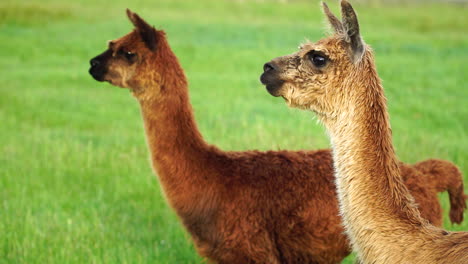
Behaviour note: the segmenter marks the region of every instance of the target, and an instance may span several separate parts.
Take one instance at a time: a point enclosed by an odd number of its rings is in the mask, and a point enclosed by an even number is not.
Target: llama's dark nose
[[[99,81],[103,81],[104,80],[103,76],[105,75],[106,71],[106,70],[100,60],[96,58],[94,58],[90,60],[91,68],[90,66],[89,72],[95,80]]]
[[[100,63],[100,61],[98,59],[94,58],[90,61],[91,66],[94,67],[98,66]]]
[[[264,72],[266,72],[271,71],[276,69],[276,68],[273,63],[269,62],[270,63],[265,63],[263,67]]]

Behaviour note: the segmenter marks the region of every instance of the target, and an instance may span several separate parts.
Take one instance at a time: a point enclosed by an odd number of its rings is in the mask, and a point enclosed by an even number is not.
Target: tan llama
[[[128,16],[136,28],[128,34],[111,42],[105,52],[91,60],[90,74],[97,80],[110,82],[114,85],[130,89],[140,105],[153,165],[169,203],[175,210],[193,239],[199,253],[215,263],[266,263],[270,264],[289,263],[339,263],[350,251],[349,244],[342,227],[338,212],[330,150],[308,151],[226,152],[206,143],[197,128],[189,100],[186,77],[163,32],[150,26],[137,15],[129,11]],[[455,203],[451,204],[451,221],[462,222],[465,201],[463,192],[455,192],[461,184],[461,173],[450,161],[430,160],[416,164],[417,168],[403,164],[399,165],[408,187],[415,196],[422,214],[433,223],[441,225],[440,206],[437,197],[437,190],[448,190]]]
[[[298,52],[274,59],[265,65],[261,80],[273,96],[282,96],[290,106],[315,112],[321,122],[325,125],[332,144],[337,189],[341,214],[346,231],[359,258],[364,263],[395,264],[399,263],[418,264],[468,264],[468,232],[449,232],[433,226],[421,217],[413,199],[403,182],[392,144],[391,132],[383,88],[377,74],[372,51],[361,39],[357,18],[352,6],[345,0],[341,0],[342,21],[332,15],[327,6],[323,4],[324,11],[336,34],[313,43],[303,44]],[[457,187],[462,190],[462,185]]]

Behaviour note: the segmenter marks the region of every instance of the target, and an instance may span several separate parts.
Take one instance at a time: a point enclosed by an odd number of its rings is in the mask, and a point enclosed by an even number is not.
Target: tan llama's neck
[[[328,130],[332,143],[337,186],[341,212],[346,230],[356,251],[361,254],[361,259],[370,262],[375,261],[377,256],[382,260],[388,261],[398,256],[397,252],[401,251],[404,243],[394,243],[404,238],[418,239],[418,228],[427,225],[426,221],[421,218],[411,196],[402,181],[392,143],[391,132],[384,94],[372,62],[368,62],[360,66],[368,68],[358,72],[368,72],[370,76],[360,76],[352,82],[347,82],[350,87],[344,87],[344,91],[360,92],[354,94],[366,94],[362,96],[350,96],[345,100],[348,105],[335,120],[323,120]],[[387,253],[377,252],[382,249]]]

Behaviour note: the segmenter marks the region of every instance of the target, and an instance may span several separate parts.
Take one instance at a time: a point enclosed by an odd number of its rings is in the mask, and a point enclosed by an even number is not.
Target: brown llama
[[[175,210],[193,239],[199,253],[214,263],[338,263],[350,252],[349,243],[340,222],[333,175],[332,158],[329,150],[303,152],[273,151],[224,152],[206,143],[197,128],[189,100],[186,77],[167,41],[164,32],[151,27],[136,14],[127,10],[127,15],[135,26],[134,30],[119,39],[109,42],[108,50],[91,60],[90,72],[97,81],[107,81],[114,85],[130,89],[140,105],[153,166],[158,176],[168,201]],[[451,175],[439,175],[440,171],[434,171],[434,175],[424,175],[411,166],[399,164],[420,206],[423,215],[436,224],[441,225],[440,207],[435,189],[425,178],[454,177],[454,187],[461,185],[460,173],[451,163],[443,161],[418,163],[432,173],[431,168],[440,163],[452,168]],[[461,219],[464,207],[452,207],[451,211]]]
[[[356,15],[352,7],[346,0],[341,0],[342,22],[332,14],[324,3],[324,11],[336,33],[319,41],[302,45],[298,52],[274,59],[265,65],[261,80],[273,96],[282,96],[290,106],[315,112],[326,128],[332,144],[338,198],[344,225],[353,247],[362,263],[385,263],[438,264],[442,263],[459,264],[468,264],[468,232],[448,232],[432,225],[422,218],[400,172],[392,143],[391,132],[383,88],[375,68],[372,50],[361,39]],[[450,192],[463,193],[463,186],[459,182]],[[435,188],[446,186],[451,180],[447,179]],[[465,200],[460,197],[461,206],[465,207]]]

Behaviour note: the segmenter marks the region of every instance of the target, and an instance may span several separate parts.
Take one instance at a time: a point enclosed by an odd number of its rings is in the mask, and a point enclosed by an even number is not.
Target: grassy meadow
[[[105,50],[107,40],[122,36],[132,28],[125,14],[125,8],[129,7],[159,29],[164,29],[189,79],[191,99],[199,127],[206,140],[226,150],[311,149],[326,148],[330,146],[323,129],[310,113],[289,109],[281,99],[271,97],[258,80],[264,63],[275,57],[293,52],[306,39],[319,40],[327,30],[317,0],[292,2],[207,0],[193,1],[170,0],[146,1],[116,1],[2,0],[0,6],[0,263],[202,263],[174,213],[168,206],[150,166],[138,105],[128,91],[95,81],[88,75],[89,59]],[[468,33],[467,7],[456,5],[374,5],[356,4],[363,38],[375,49],[378,69],[388,96],[395,145],[400,159],[410,163],[433,157],[451,160],[461,168],[468,184]],[[447,218],[448,200],[446,193],[439,196],[445,209],[444,227],[450,230],[468,230],[468,219],[460,226],[452,226]],[[328,1],[332,10],[338,13],[338,5],[333,1]],[[343,263],[353,263],[350,257]]]

